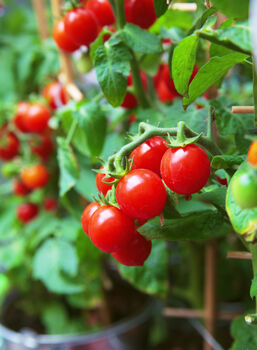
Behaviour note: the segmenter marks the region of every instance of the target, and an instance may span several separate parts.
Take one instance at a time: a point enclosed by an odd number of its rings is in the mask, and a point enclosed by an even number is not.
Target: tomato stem
[[[125,12],[124,7],[124,0],[115,0],[116,9],[116,13],[118,28],[121,29],[125,26],[126,22]]]
[[[73,121],[70,128],[66,138],[66,142],[68,146],[69,145],[72,139],[78,123],[77,119],[73,119]]]
[[[255,245],[251,244],[250,246],[250,250],[252,254],[252,262],[253,272],[253,276],[254,278],[257,274],[257,245]],[[256,309],[256,315],[257,313],[257,297],[255,297]]]

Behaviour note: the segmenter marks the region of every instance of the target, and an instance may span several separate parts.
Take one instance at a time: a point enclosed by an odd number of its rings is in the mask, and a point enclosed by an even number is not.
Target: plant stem
[[[119,29],[122,29],[126,23],[125,13],[124,8],[124,0],[115,0],[116,9],[117,23]]]
[[[189,282],[189,286],[190,300],[194,308],[201,308],[203,303],[202,286],[202,268],[203,264],[202,255],[202,248],[199,244],[192,242],[188,242],[189,254],[189,266],[190,271]]]
[[[251,244],[250,246],[250,250],[252,254],[252,259],[253,275],[254,275],[253,278],[257,273],[257,245],[255,245]],[[257,297],[255,297],[256,311],[256,315],[257,313]]]
[[[255,113],[255,122],[257,122],[257,74],[255,66],[255,64],[253,64],[253,95],[254,99]]]
[[[74,119],[72,123],[69,131],[67,135],[66,140],[67,145],[69,145],[72,139],[78,123],[77,120],[78,119]]]
[[[145,93],[143,84],[141,79],[139,66],[137,60],[133,51],[131,50],[132,59],[131,62],[131,71],[133,80],[133,84],[135,92],[139,105],[143,108],[149,108],[150,106]]]
[[[207,138],[209,138],[209,140],[214,141],[213,127],[213,123],[215,120],[215,107],[211,106],[210,107],[208,112],[208,116],[207,133]]]
[[[115,173],[116,168],[115,164],[119,162],[121,163],[123,158],[127,156],[137,147],[142,143],[154,136],[177,136],[178,127],[170,128],[159,128],[143,122],[139,124],[139,129],[138,136],[133,141],[126,145],[121,148],[120,151],[115,154],[108,159],[107,165],[107,169],[110,173],[113,172]],[[209,151],[213,155],[218,155],[222,153],[218,146],[212,141],[207,137],[201,135],[197,142]],[[195,137],[200,135],[189,129],[186,125],[184,130],[186,137]]]

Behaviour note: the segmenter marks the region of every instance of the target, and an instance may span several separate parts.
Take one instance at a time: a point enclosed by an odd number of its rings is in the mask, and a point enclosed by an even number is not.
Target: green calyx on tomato
[[[202,135],[202,133],[199,134],[199,135],[189,138],[188,139],[185,135],[185,130],[186,124],[182,121],[181,120],[178,124],[177,129],[177,134],[176,138],[171,138],[169,134],[169,138],[168,136],[169,141],[167,144],[168,147],[173,148],[184,147],[191,144],[195,144],[200,138]]]

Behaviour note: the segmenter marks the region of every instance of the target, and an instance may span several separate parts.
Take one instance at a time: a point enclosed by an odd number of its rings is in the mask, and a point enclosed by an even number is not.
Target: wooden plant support
[[[45,5],[44,0],[32,0],[32,3],[36,17],[37,21],[38,29],[39,34],[41,39],[44,40],[48,38],[49,37],[48,22],[46,14]]]
[[[255,110],[254,106],[232,106],[232,113],[237,114],[254,114]]]

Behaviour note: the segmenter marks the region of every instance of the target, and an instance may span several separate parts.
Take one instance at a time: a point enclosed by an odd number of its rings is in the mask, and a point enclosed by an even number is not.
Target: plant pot
[[[65,335],[39,335],[30,330],[26,329],[21,332],[15,332],[1,325],[0,326],[0,350],[24,350],[28,349],[49,350],[143,350],[147,348],[148,338],[153,314],[157,304],[153,301],[148,301],[141,312],[110,327],[104,329],[98,332],[87,334],[81,334],[69,336]]]

